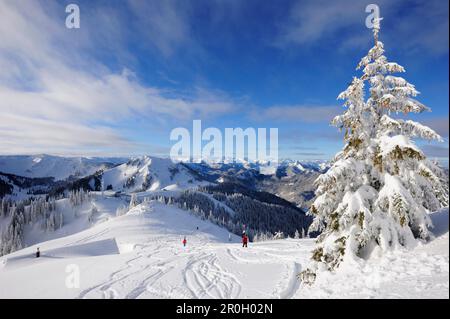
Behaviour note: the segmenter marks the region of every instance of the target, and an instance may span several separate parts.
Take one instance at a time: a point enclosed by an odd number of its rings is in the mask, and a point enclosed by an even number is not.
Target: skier
[[[229,233],[228,238],[228,239],[230,243],[232,239],[231,234],[232,233]]]
[[[36,258],[39,258],[40,256],[40,251],[38,246],[36,253]]]
[[[187,242],[186,238],[185,236],[182,242],[184,247],[185,247]]]
[[[248,238],[248,237],[244,231],[244,233],[242,237],[242,240],[243,246],[241,246],[247,248]]]

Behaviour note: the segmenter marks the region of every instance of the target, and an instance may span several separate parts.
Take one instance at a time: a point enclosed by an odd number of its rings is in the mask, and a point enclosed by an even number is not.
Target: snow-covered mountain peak
[[[182,189],[192,187],[198,184],[193,175],[184,165],[177,163],[173,163],[170,159],[146,156],[132,158],[127,162],[105,171],[102,176],[104,188],[119,191],[127,190],[133,192],[151,191],[160,190],[168,187],[172,189]]]
[[[79,178],[95,173],[97,171],[109,168],[125,161],[123,158],[98,158],[76,157],[64,157],[42,154],[37,155],[0,156],[0,172],[7,173],[30,178],[43,177],[53,177],[57,180],[64,180],[70,177]]]

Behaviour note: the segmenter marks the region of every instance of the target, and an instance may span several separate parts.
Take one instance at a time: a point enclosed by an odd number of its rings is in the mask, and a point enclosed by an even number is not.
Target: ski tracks
[[[234,275],[226,271],[219,265],[217,256],[213,253],[205,253],[198,256],[194,256],[189,260],[183,273],[185,285],[191,293],[193,298],[215,298],[226,299],[237,298],[241,291],[241,285]]]
[[[286,278],[285,283],[287,280],[287,287],[283,290],[281,291],[279,295],[280,299],[289,299],[293,298],[293,297],[299,288],[300,286],[300,280],[298,279],[298,275],[301,271],[301,266],[298,262],[293,262],[291,267],[289,267],[288,274]]]
[[[109,227],[98,232],[82,238],[74,241],[70,243],[64,245],[64,247],[68,246],[72,246],[72,245],[84,243],[89,241],[93,241],[93,239],[97,239],[97,238],[101,237],[109,232]]]
[[[171,271],[174,267],[175,266],[164,267],[156,265],[157,266],[153,267],[156,271],[155,271],[148,276],[135,288],[132,291],[125,295],[124,299],[136,299],[142,295],[144,293],[153,289],[152,287],[162,276]]]
[[[288,299],[293,298],[300,286],[300,282],[297,276],[301,271],[301,264],[292,260],[294,258],[288,258],[285,256],[279,254],[269,253],[266,251],[277,251],[273,249],[256,249],[254,253],[245,252],[249,256],[246,258],[240,257],[239,250],[237,253],[228,247],[226,251],[230,258],[237,263],[256,264],[271,263],[275,262],[280,263],[280,269],[282,265],[286,270],[282,273],[284,274],[280,282],[278,283],[277,288],[273,293],[273,298]],[[251,255],[254,259],[249,259]]]
[[[141,245],[141,250],[133,257],[125,262],[125,265],[119,269],[111,273],[106,281],[88,288],[84,290],[79,294],[78,298],[85,298],[90,296],[97,297],[100,292],[101,297],[106,299],[111,298],[138,298],[146,289],[146,287],[158,280],[163,275],[174,267],[164,267],[176,258],[167,259],[164,263],[160,260],[164,260],[155,256],[163,249],[163,245],[159,244],[154,249],[150,249],[151,245]],[[124,291],[129,290],[131,285],[131,291],[124,294]],[[148,271],[151,274],[147,275]]]
[[[178,241],[170,242],[156,240],[143,245],[139,245],[140,249],[131,254],[122,267],[109,275],[107,279],[101,283],[86,289],[80,293],[78,298],[120,298],[131,299],[151,297],[169,298],[174,297],[190,298],[231,299],[240,297],[243,285],[238,278],[239,272],[231,272],[232,269],[239,269],[241,264],[250,264],[255,266],[266,263],[279,264],[281,269],[276,290],[268,294],[275,298],[293,298],[300,287],[297,275],[301,270],[301,264],[296,262],[293,256],[288,257],[284,253],[276,254],[270,250],[258,248],[242,251],[228,245],[214,245],[192,246],[186,249],[177,249]],[[176,280],[181,276],[181,285]],[[244,275],[243,280],[248,280]]]

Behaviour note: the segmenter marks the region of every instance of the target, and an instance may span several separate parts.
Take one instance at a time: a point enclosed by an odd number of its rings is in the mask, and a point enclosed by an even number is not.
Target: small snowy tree
[[[129,209],[131,209],[139,204],[137,197],[138,196],[135,193],[131,194],[131,195],[129,207]]]
[[[116,212],[116,217],[121,216],[126,214],[128,210],[124,205],[119,205],[121,206],[117,207]],[[146,200],[147,202],[147,197]]]
[[[91,224],[93,222],[95,217],[99,212],[96,206],[93,206],[90,211],[89,215],[88,216],[88,220]]]
[[[294,235],[294,239],[300,239],[301,238],[300,234],[298,230],[296,230]]]
[[[309,231],[321,231],[320,235],[317,239],[317,246],[313,252],[311,268],[302,273],[301,277],[306,283],[314,278],[317,270],[333,270],[345,259],[367,258],[376,246],[383,251],[401,246],[411,248],[417,238],[427,241],[431,235],[428,229],[432,226],[428,213],[448,204],[448,186],[444,181],[443,174],[439,167],[429,161],[411,139],[416,138],[441,140],[440,136],[431,129],[416,122],[391,117],[392,113],[420,113],[429,109],[413,98],[419,93],[414,86],[402,78],[391,74],[405,71],[403,67],[396,63],[388,61],[384,54],[383,42],[378,41],[379,21],[376,21],[374,29],[375,45],[361,61],[356,69],[362,69],[363,74],[361,78],[355,77],[347,89],[337,97],[345,101],[346,111],[333,119],[332,124],[345,131],[345,148],[335,156],[332,167],[316,180],[317,196],[309,212],[315,217]],[[366,80],[370,86],[368,100],[364,99],[364,84]]]
[[[8,215],[11,204],[11,201],[6,199],[5,196],[2,200],[0,210],[0,218],[2,217],[6,217]]]
[[[104,189],[105,191],[104,184],[104,178],[102,173],[101,178],[101,195],[103,199],[104,197]]]
[[[273,237],[273,239],[284,239],[285,237],[283,232],[281,231],[279,231],[275,233]]]
[[[11,219],[7,227],[2,234],[0,244],[0,256],[8,254],[15,251],[23,248],[23,237],[24,217],[22,213],[13,205],[10,209],[10,213]]]

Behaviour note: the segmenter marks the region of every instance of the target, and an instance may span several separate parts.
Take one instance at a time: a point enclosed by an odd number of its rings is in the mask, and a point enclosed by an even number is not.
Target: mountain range
[[[173,163],[170,159],[146,156],[131,158],[113,158],[63,157],[48,155],[24,155],[22,156],[0,156],[0,196],[8,196],[15,199],[22,199],[37,195],[62,192],[67,189],[73,189],[82,185],[84,189],[93,191],[110,190],[125,192],[138,192],[177,189],[187,189],[200,185],[226,182],[238,184],[254,190],[263,191],[273,194],[289,201],[306,210],[314,196],[314,189],[313,182],[318,175],[326,171],[328,167],[328,163],[324,161],[314,161],[304,162],[289,160],[283,160],[275,170],[268,171],[263,164],[255,163],[232,163],[220,164],[194,163]]]

